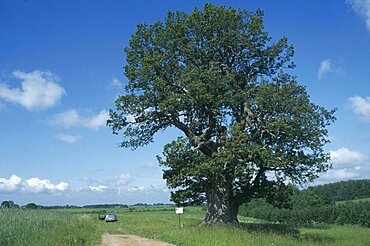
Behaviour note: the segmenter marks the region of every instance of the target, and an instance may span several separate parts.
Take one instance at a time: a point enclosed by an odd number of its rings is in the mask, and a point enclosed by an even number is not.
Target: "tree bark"
[[[237,217],[239,206],[233,198],[233,192],[232,194],[231,184],[224,184],[215,184],[206,192],[207,200],[207,212],[204,220],[202,224],[204,225],[208,225],[220,223],[225,224],[230,224],[238,226],[239,224]]]

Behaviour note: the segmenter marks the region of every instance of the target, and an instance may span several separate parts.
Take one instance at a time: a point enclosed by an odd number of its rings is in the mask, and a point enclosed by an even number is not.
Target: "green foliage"
[[[19,205],[16,204],[12,201],[3,201],[1,204],[1,208],[19,208]]]
[[[355,198],[364,196],[368,193],[368,189],[358,189],[358,187],[366,187],[370,180],[351,180],[348,181],[311,187],[302,191],[296,190],[290,195],[288,206],[282,207],[273,206],[268,199],[262,199],[254,200],[241,206],[239,210],[239,214],[246,216],[262,219],[273,222],[301,224],[324,223],[344,225],[349,224],[358,225],[368,227],[370,226],[370,201],[363,199],[353,202],[351,201],[336,203],[336,199],[341,200],[345,198],[351,197]]]
[[[182,187],[183,189],[177,189],[176,192],[171,192],[171,199],[178,204],[185,205],[201,205],[206,199],[204,193],[204,188],[207,184],[209,180],[205,180],[204,176],[208,176],[213,172],[212,165],[205,160],[204,156],[192,148],[191,144],[184,138],[178,138],[178,140],[166,145],[164,148],[165,160],[159,156],[157,157],[160,164],[166,168],[167,163],[171,163],[171,167],[163,170],[163,178],[167,180],[167,185],[171,188],[175,188]]]
[[[252,202],[245,204],[240,207],[239,213],[244,216],[249,216],[273,222],[293,224],[302,224],[323,223],[344,225],[347,224],[359,225],[369,227],[370,211],[370,202],[364,202],[354,203],[350,202],[340,205],[328,205],[317,207],[304,207],[292,209],[277,208],[268,203],[263,200],[253,200]]]
[[[36,209],[39,207],[34,203],[29,203],[24,207],[27,209]]]
[[[326,127],[334,121],[333,111],[329,111],[311,102],[305,88],[297,83],[296,78],[286,72],[295,65],[290,62],[294,52],[286,37],[274,42],[263,27],[263,13],[260,9],[254,12],[205,4],[203,11],[196,9],[190,14],[179,12],[169,12],[163,22],[159,21],[153,24],[139,24],[125,49],[127,62],[124,68],[128,81],[125,94],[120,96],[115,102],[116,110],[110,110],[110,119],[106,122],[112,129],[114,134],[122,133],[123,139],[121,146],[134,149],[152,142],[154,134],[171,126],[182,130],[183,136],[165,146],[163,154],[158,160],[164,168],[164,176],[170,188],[175,188],[171,199],[177,203],[188,204],[199,204],[206,200],[215,203],[210,208],[223,203],[220,209],[232,207],[235,212],[240,204],[267,192],[270,186],[279,186],[287,178],[297,183],[311,181],[331,166],[327,163],[329,156],[322,148],[328,141]],[[274,181],[268,181],[266,174],[275,175]],[[287,206],[280,201],[282,207]]]

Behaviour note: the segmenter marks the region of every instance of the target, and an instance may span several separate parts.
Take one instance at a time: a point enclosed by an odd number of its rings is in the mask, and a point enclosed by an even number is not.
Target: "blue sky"
[[[180,133],[173,128],[157,135],[154,143],[134,151],[116,147],[121,139],[113,134],[105,125],[107,110],[114,107],[114,100],[127,82],[122,68],[125,63],[125,55],[123,51],[138,23],[163,20],[167,10],[191,12],[194,7],[202,8],[204,1],[161,1],[157,0],[111,1],[0,0],[0,200],[12,200],[21,205],[31,202],[46,205],[87,204],[106,203],[169,202],[169,192],[162,178],[161,170],[156,161],[156,155],[161,153],[163,145]],[[286,35],[295,48],[295,62],[297,66],[292,72],[307,89],[313,102],[330,109],[337,108],[337,121],[329,128],[331,143],[325,147],[332,157],[333,169],[319,178],[315,184],[370,177],[370,0],[265,1],[211,1],[215,4],[254,10],[259,7],[265,11],[265,28],[275,41]]]

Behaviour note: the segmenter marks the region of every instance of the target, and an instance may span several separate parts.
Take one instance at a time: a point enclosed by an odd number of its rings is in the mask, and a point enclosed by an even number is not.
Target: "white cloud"
[[[318,180],[318,183],[322,182],[324,183],[341,181],[350,179],[363,178],[369,178],[366,171],[368,168],[368,160],[369,160],[368,156],[364,154],[357,151],[353,151],[343,147],[335,151],[330,151],[331,160],[334,168],[330,170],[326,173],[322,174]]]
[[[0,192],[3,192],[8,193],[13,192],[20,191],[24,193],[32,193],[51,192],[51,193],[64,191],[68,189],[68,183],[64,182],[60,182],[59,184],[54,184],[49,181],[50,180],[44,179],[40,179],[36,177],[32,178],[22,181],[22,178],[19,177],[15,175],[13,175],[8,179],[4,178],[0,178]]]
[[[86,178],[82,179],[87,183],[87,188],[80,188],[79,191],[83,193],[83,192],[88,193],[92,192],[111,193],[122,195],[127,194],[133,194],[137,193],[146,194],[155,194],[168,193],[169,191],[167,187],[164,183],[158,184],[149,183],[145,184],[142,183],[129,185],[135,180],[127,173],[122,173],[115,177],[107,178],[103,180],[90,178]],[[159,180],[155,180],[154,183],[158,181]]]
[[[324,59],[326,60],[321,61],[320,66],[318,72],[318,78],[320,79],[325,75],[332,72],[332,67],[331,60],[329,59]]]
[[[330,170],[326,173],[321,176],[320,178],[324,180],[332,182],[346,180],[351,179],[358,178],[362,175],[361,174],[358,169],[344,168],[342,169],[336,169]]]
[[[96,129],[102,126],[106,126],[106,122],[109,118],[109,112],[106,110],[101,110],[97,115],[90,118],[81,118],[81,121],[82,125],[93,129]]]
[[[75,143],[81,139],[83,137],[80,135],[73,135],[60,133],[56,135],[55,134],[55,138],[56,138],[61,141],[72,144]]]
[[[320,62],[320,66],[318,72],[318,79],[320,80],[326,76],[330,74],[332,74],[344,76],[345,74],[345,72],[343,68],[339,66],[334,65],[331,59],[325,59]]]
[[[127,187],[127,192],[130,193],[143,193],[147,195],[148,194],[155,194],[168,193],[169,191],[169,190],[166,185],[150,185],[146,186],[132,186],[128,188]],[[122,194],[122,191],[121,192]]]
[[[89,189],[94,192],[104,192],[108,187],[104,185],[99,185],[97,186],[89,186]]]
[[[101,192],[112,191],[112,190],[116,191],[117,189],[118,191],[122,188],[126,186],[133,180],[130,175],[126,173],[122,173],[117,176],[109,178],[104,179],[104,180],[85,177],[83,180],[87,185],[88,186],[88,190],[86,191]],[[84,188],[80,188],[80,190],[84,191]]]
[[[73,109],[57,114],[48,119],[47,121],[50,125],[57,126],[69,127],[76,126],[80,124],[80,117],[77,111]]]
[[[35,70],[35,71],[28,73],[20,71],[13,72],[13,76],[18,79],[22,81],[21,88],[12,88],[8,85],[4,83],[0,84],[0,99],[11,102],[20,104],[24,107],[29,110],[39,110],[49,108],[55,106],[61,99],[65,92],[64,88],[57,84],[58,79],[57,76],[49,72]]]
[[[60,183],[55,185],[50,182],[49,180],[45,179],[40,179],[36,177],[26,180],[25,181],[22,186],[22,190],[26,192],[36,193],[45,192],[53,192],[64,191],[68,189],[68,183],[64,182],[60,182]]]
[[[368,160],[368,156],[359,152],[355,151],[352,151],[346,148],[342,147],[335,151],[330,151],[330,155],[332,163],[333,163],[333,168],[348,167],[358,166],[361,165]]]
[[[106,186],[110,188],[113,188],[127,185],[127,184],[133,180],[130,175],[126,173],[122,173],[114,177],[108,177],[103,180],[90,178],[85,177],[84,180],[89,186],[93,186],[102,185]]]
[[[8,179],[4,178],[0,178],[0,192],[7,192],[5,193],[16,191],[21,183],[22,179],[19,177],[15,175],[13,175]]]
[[[115,177],[112,182],[111,185],[116,187],[119,186],[123,186],[127,185],[131,180],[132,182],[132,180],[129,174],[127,174],[123,173],[125,174],[120,174],[120,175]]]
[[[106,125],[106,121],[107,121],[109,117],[109,113],[106,109],[101,111],[96,115],[95,115],[88,117],[81,116],[76,110],[72,109],[71,109],[62,113],[54,115],[47,120],[47,123],[53,126],[70,127],[85,127],[97,130],[98,128]]]
[[[347,99],[352,110],[364,120],[366,121],[370,120],[370,97],[368,97],[364,98],[359,96],[355,96]]]
[[[159,184],[155,185],[146,185],[148,186],[138,185],[129,187],[125,190],[128,193],[143,193],[147,195],[148,194],[153,194],[168,193],[169,191],[169,190],[166,185],[162,184]],[[124,191],[120,190],[120,193],[123,193]]]
[[[159,174],[157,178],[153,177],[154,174],[146,175],[144,173],[134,177],[127,173],[117,173],[117,175],[113,175],[105,174],[103,179],[86,177],[81,180],[86,184],[86,186],[78,188],[76,192],[82,197],[89,197],[90,201],[97,199],[102,203],[106,203],[107,202],[112,203],[118,199],[119,203],[123,201],[126,203],[131,203],[144,202],[148,203],[153,202],[169,202],[170,191],[167,187],[164,180],[161,179],[161,175]],[[98,192],[99,196],[95,196]]]
[[[346,3],[351,6],[353,10],[363,18],[364,18],[368,30],[370,31],[370,0],[346,0]]]

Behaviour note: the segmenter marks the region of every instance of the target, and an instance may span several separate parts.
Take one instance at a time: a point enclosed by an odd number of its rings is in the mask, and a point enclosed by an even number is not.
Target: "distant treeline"
[[[82,207],[84,208],[128,208],[128,205],[124,204],[97,204],[95,205],[86,205]]]
[[[88,209],[95,208],[99,209],[110,208],[120,208],[139,207],[143,207],[164,206],[174,206],[174,204],[154,203],[155,204],[140,203],[132,204],[134,205],[121,204],[115,203],[117,204],[97,204],[80,206],[70,205],[63,205],[65,206],[58,205],[46,206],[42,205],[38,205],[34,203],[28,203],[28,204],[24,206],[20,206],[12,201],[3,201],[0,207],[3,208],[34,209],[61,209],[82,208],[90,208]]]
[[[143,207],[160,206],[172,206],[173,204],[155,203],[153,204],[141,203],[137,203],[132,205],[122,204],[104,204],[86,205],[79,208],[121,208],[138,207]]]
[[[353,224],[370,227],[370,201],[350,201],[357,199],[370,198],[370,180],[352,180],[317,186],[302,190],[299,190],[293,186],[280,187],[276,188],[275,196],[269,196],[265,198],[254,199],[250,202],[245,204],[240,207],[239,214],[246,216],[267,220],[272,222],[304,224],[309,223],[351,224]],[[279,196],[279,194],[284,194],[284,196]],[[347,201],[343,202],[337,203],[340,201]]]

